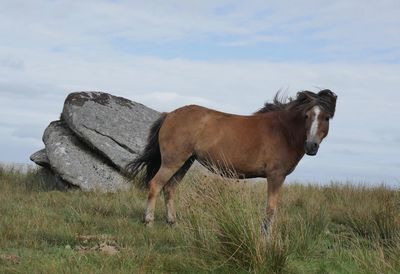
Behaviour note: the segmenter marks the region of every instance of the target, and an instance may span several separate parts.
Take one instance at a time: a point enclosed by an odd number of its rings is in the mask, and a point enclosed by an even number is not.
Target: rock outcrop
[[[120,174],[117,170],[109,165],[94,152],[88,149],[65,125],[64,121],[57,121],[51,123],[46,129],[43,138],[46,148],[46,152],[50,162],[51,168],[64,180],[78,186],[83,190],[89,191],[90,190],[115,191],[121,189],[126,189],[128,185],[127,179]]]
[[[141,104],[133,102],[124,98],[113,96],[105,93],[95,92],[79,92],[72,93],[66,98],[62,115],[63,119],[71,130],[83,141],[98,151],[112,162],[116,166],[121,170],[138,155],[145,145],[146,140],[149,129],[152,123],[159,117],[159,113]]]
[[[110,191],[125,190],[129,188],[129,180],[124,176],[122,171],[129,162],[135,159],[140,152],[145,147],[148,132],[151,125],[159,116],[158,112],[138,103],[123,98],[100,92],[76,92],[69,95],[66,99],[61,116],[61,120],[52,122],[45,131],[43,137],[45,148],[33,154],[30,158],[37,164],[52,171],[56,175],[69,184],[80,187],[84,191],[98,190],[103,191]]]

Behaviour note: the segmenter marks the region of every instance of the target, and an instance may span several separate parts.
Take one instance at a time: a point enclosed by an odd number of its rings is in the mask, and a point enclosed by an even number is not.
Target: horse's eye
[[[306,119],[310,118],[309,117],[306,113],[305,118]]]
[[[326,117],[325,120],[328,121],[329,121],[330,117]]]

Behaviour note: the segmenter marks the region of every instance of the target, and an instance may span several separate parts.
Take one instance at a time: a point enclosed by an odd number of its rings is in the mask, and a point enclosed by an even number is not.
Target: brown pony
[[[267,178],[268,184],[268,200],[264,225],[267,227],[275,213],[278,200],[278,193],[286,176],[292,172],[305,153],[309,155],[316,155],[321,141],[328,135],[329,121],[334,116],[337,96],[329,90],[322,90],[317,93],[306,91],[298,92],[295,98],[283,99],[276,95],[272,103],[266,103],[264,107],[252,115],[246,116],[225,113],[194,105],[185,106],[169,113],[165,113],[152,125],[146,147],[140,156],[127,166],[127,171],[136,176],[142,168],[146,168],[144,179],[149,184],[149,191],[147,205],[144,220],[147,225],[151,225],[154,220],[154,212],[156,200],[162,189],[164,193],[167,213],[167,222],[171,224],[175,223],[176,215],[173,198],[177,184],[184,176],[194,161],[197,160],[206,167],[227,167],[231,170],[230,174],[237,174],[239,178],[249,178],[260,177]]]

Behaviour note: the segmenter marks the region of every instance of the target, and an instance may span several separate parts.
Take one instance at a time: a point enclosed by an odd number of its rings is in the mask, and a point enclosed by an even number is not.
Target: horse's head
[[[329,129],[329,121],[334,115],[336,105],[336,101],[337,97],[334,93],[329,90],[322,90],[317,94],[317,98],[315,98],[315,103],[312,107],[305,111],[306,127],[306,140],[304,145],[305,153],[312,156],[316,155],[318,151],[319,146],[323,139],[327,136]]]

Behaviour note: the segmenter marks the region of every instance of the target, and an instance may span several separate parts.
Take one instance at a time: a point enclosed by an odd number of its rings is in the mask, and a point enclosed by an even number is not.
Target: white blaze
[[[311,139],[315,138],[318,131],[319,120],[318,117],[321,111],[321,110],[319,106],[315,106],[313,109],[314,114],[315,114],[313,118],[310,130],[310,133],[309,138]]]

